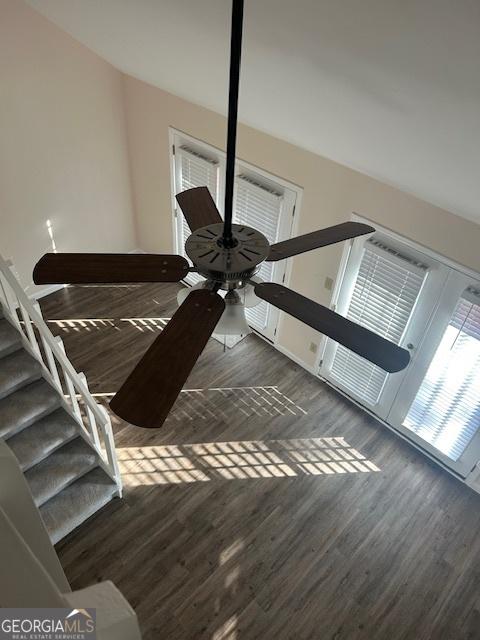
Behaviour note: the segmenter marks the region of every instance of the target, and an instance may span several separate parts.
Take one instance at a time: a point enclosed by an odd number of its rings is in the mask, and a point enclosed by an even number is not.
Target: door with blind
[[[235,171],[235,177],[233,211],[233,222],[253,227],[263,233],[272,244],[290,237],[297,198],[297,190],[283,181],[254,168],[243,162],[237,161]],[[207,186],[220,212],[223,213],[225,170],[225,154],[186,136],[174,134],[174,194],[193,187]],[[246,309],[246,316],[249,325],[269,340],[274,341],[279,311],[262,301],[254,307]],[[272,282],[283,282],[288,261],[280,261],[271,263],[264,262],[255,276],[262,280]],[[175,244],[177,253],[185,256],[185,242],[191,232],[179,207],[175,206]],[[191,286],[204,279],[197,274],[191,273],[184,279]]]
[[[400,242],[380,233],[375,233],[372,238],[355,240],[352,244],[337,298],[337,312],[411,351],[411,362],[402,372],[389,374],[331,340],[327,341],[320,372],[331,383],[366,407],[419,446],[465,478],[480,458],[480,282]]]
[[[480,458],[480,283],[452,269],[415,360],[415,364],[401,387],[388,416],[388,422],[465,478]]]
[[[337,312],[400,346],[410,350],[412,359],[425,331],[436,302],[447,277],[447,270],[434,261],[430,261],[417,252],[379,234],[375,235],[367,240],[361,239],[353,243],[345,271],[336,306]],[[395,397],[408,370],[390,374],[332,340],[327,340],[320,373],[336,386],[372,411],[384,420],[389,413]]]

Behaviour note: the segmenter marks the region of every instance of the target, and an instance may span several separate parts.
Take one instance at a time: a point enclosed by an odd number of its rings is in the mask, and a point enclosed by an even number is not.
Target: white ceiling
[[[480,0],[245,0],[244,50],[239,115],[245,123],[361,171],[465,217],[480,221]],[[230,1],[226,0],[26,0],[34,8],[123,71],[218,112],[226,113]]]

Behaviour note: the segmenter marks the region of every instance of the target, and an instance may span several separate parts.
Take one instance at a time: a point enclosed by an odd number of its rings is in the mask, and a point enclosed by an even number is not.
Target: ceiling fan
[[[247,286],[253,287],[255,295],[341,344],[388,372],[397,372],[406,367],[409,361],[409,352],[327,308],[281,285],[252,279],[262,262],[282,260],[315,249],[374,232],[374,227],[354,222],[347,222],[270,245],[265,236],[253,228],[232,223],[232,213],[238,102],[244,0],[233,0],[232,17],[225,201],[224,220],[220,215],[207,187],[198,187],[179,193],[176,197],[192,233],[186,241],[185,250],[193,265],[180,255],[136,254],[50,253],[43,256],[34,268],[33,279],[36,284],[59,283],[100,283],[179,282],[191,271],[206,277],[204,287],[190,292],[166,326],[141,359],[109,404],[114,412],[123,419],[138,426],[154,428],[162,426],[182,388],[231,299],[238,303],[237,291]],[[220,290],[227,291],[225,298],[218,294]]]

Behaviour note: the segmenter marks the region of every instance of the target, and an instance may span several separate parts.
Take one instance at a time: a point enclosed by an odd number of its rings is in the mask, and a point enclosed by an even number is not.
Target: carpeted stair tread
[[[23,471],[27,470],[40,462],[59,447],[76,437],[78,430],[78,426],[75,420],[61,407],[41,419],[12,437],[8,441],[8,445],[15,455]]]
[[[25,350],[21,349],[0,359],[0,400],[33,381],[41,377],[41,364],[25,351]]]
[[[56,543],[110,501],[117,490],[116,484],[100,467],[96,468],[81,477],[67,487],[57,495],[40,507],[40,512],[53,544]]]
[[[5,398],[0,400],[0,437],[7,439],[53,411],[60,406],[61,402],[60,396],[45,380],[41,379],[26,386],[16,391]]]
[[[16,351],[22,347],[22,343],[20,333],[4,318],[0,318],[0,358],[4,357],[4,356]]]
[[[41,462],[31,468],[25,473],[25,477],[30,487],[36,505],[40,506],[58,494],[78,478],[79,478],[98,465],[98,457],[96,453],[81,437],[77,438],[57,449]]]

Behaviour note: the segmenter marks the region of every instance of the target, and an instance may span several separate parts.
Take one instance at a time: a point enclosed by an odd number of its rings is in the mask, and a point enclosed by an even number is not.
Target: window
[[[300,191],[297,187],[270,175],[241,161],[237,161],[236,168],[234,201],[233,206],[233,222],[254,227],[264,234],[271,244],[291,237],[293,216]],[[205,144],[179,133],[174,133],[173,138],[175,151],[174,160],[174,194],[197,186],[207,186],[221,214],[223,209],[225,170],[225,154]],[[273,341],[278,319],[278,311],[263,301],[256,306],[245,311],[250,326],[265,337]],[[263,262],[256,276],[264,281],[281,282],[285,276],[286,260],[274,263]],[[178,206],[175,210],[175,231],[176,251],[185,256],[185,242],[191,232]],[[187,284],[194,284],[204,279],[197,274],[189,274],[186,279]]]

